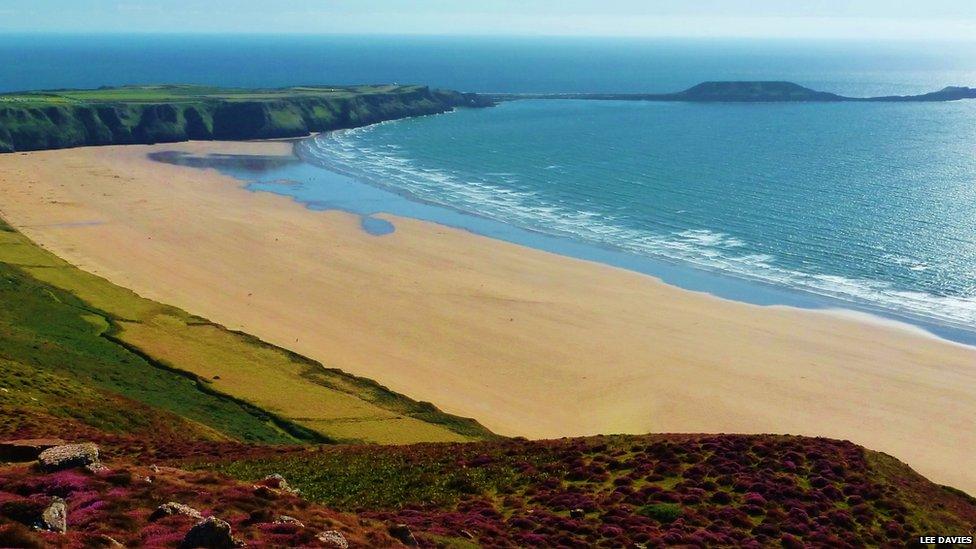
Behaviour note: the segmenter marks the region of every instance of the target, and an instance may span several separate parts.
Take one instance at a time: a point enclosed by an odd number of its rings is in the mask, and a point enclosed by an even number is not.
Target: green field
[[[56,103],[60,104],[75,103],[186,103],[213,100],[274,100],[303,97],[346,98],[357,96],[398,94],[423,92],[426,87],[413,85],[343,86],[302,86],[285,88],[259,89],[230,88],[190,85],[148,85],[138,86],[108,87],[90,90],[77,90],[73,89],[0,94],[0,103],[13,102]]]

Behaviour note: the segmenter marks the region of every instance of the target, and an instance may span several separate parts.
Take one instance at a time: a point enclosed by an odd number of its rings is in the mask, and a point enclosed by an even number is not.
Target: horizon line
[[[4,34],[0,39],[12,37],[29,36],[195,36],[218,37],[369,37],[452,38],[490,39],[495,38],[542,39],[602,39],[606,40],[719,41],[757,41],[810,43],[814,42],[863,43],[920,43],[931,44],[954,43],[976,43],[976,38],[948,37],[900,37],[800,36],[720,35],[708,36],[686,35],[635,35],[532,33],[442,33],[420,32],[323,32],[288,31],[273,32],[265,31],[212,31],[125,30],[102,30],[94,31],[41,29],[29,30],[0,28],[0,33]]]

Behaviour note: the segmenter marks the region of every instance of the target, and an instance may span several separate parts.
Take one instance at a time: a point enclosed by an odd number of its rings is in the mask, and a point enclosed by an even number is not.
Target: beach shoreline
[[[291,174],[273,168],[246,173],[220,165],[213,166],[226,175],[248,180],[247,189],[259,192],[264,191],[288,196],[311,209],[335,209],[362,215],[365,219],[377,211],[401,217],[407,217],[469,231],[475,234],[539,250],[644,274],[670,285],[734,301],[763,306],[779,305],[809,310],[827,311],[924,333],[937,338],[976,348],[976,325],[953,321],[944,317],[928,316],[919,312],[889,307],[866,299],[834,294],[812,287],[779,283],[747,273],[717,269],[710,265],[692,263],[664,255],[659,256],[636,253],[617,246],[591,242],[568,235],[558,235],[536,228],[496,218],[475,210],[467,210],[450,203],[433,201],[379,179],[375,175],[350,170],[348,166],[334,163],[314,151],[317,136],[293,139],[296,164],[313,169]],[[359,200],[332,202],[336,193],[334,183],[322,194],[321,185],[337,177],[343,179],[343,186],[370,190],[343,194],[359,194]],[[268,185],[267,178],[275,175],[296,181],[295,185]],[[357,128],[333,131],[327,134],[340,134],[364,129]],[[400,121],[387,121],[377,125],[396,123]],[[308,192],[295,190],[308,187]]]
[[[195,142],[163,145],[87,148],[0,156],[0,215],[38,243],[75,265],[151,298],[174,305],[356,375],[369,377],[411,397],[430,401],[447,412],[473,417],[500,434],[538,438],[621,432],[770,432],[842,438],[895,455],[935,481],[975,492],[972,418],[976,415],[976,350],[908,327],[827,311],[744,304],[669,286],[647,275],[507,243],[437,224],[381,214],[397,231],[377,237],[363,231],[356,215],[334,210],[313,211],[285,196],[246,191],[243,183],[215,171],[152,162],[145,156],[152,151],[182,151],[195,154],[291,155],[291,143],[279,142]]]

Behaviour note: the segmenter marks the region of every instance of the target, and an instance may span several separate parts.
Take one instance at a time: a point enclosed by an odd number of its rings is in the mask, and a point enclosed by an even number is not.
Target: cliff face
[[[483,107],[492,104],[473,94],[435,90],[424,87],[395,88],[387,93],[354,93],[330,95],[271,95],[252,99],[230,98],[198,98],[156,102],[62,102],[48,101],[0,102],[0,152],[26,151],[96,145],[172,142],[190,140],[239,140],[304,136],[310,133],[360,126],[387,120],[445,112],[457,107]]]

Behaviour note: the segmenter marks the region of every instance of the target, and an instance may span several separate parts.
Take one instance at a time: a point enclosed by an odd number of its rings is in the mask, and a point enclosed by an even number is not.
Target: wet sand
[[[432,402],[447,412],[473,417],[501,434],[546,437],[625,432],[759,432],[816,435],[847,439],[902,459],[933,480],[976,493],[976,350],[910,330],[849,315],[742,304],[672,287],[644,275],[517,246],[430,223],[386,215],[397,230],[379,237],[363,231],[358,216],[335,211],[313,212],[282,196],[244,191],[239,182],[214,171],[152,162],[145,156],[152,151],[270,155],[289,155],[290,144],[197,142],[171,145],[90,148],[0,156],[0,215],[42,245],[75,264],[152,299],[166,302],[357,375],[369,377],[412,397]]]

